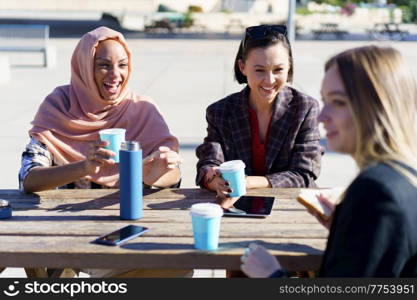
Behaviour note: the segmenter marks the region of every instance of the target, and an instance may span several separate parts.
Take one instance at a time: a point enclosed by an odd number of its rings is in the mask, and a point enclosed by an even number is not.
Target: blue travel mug
[[[8,201],[6,200],[0,199],[0,219],[7,219],[12,217],[12,209]]]
[[[142,150],[141,150],[138,142],[134,141],[126,141],[121,143],[120,154],[120,163],[119,167],[120,179],[120,219],[133,220],[141,218],[143,213],[142,173]]]

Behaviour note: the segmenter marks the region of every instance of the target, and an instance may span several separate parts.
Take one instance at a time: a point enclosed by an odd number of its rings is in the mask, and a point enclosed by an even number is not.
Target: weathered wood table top
[[[201,189],[182,189],[146,190],[144,198],[144,217],[136,221],[123,221],[119,219],[119,197],[118,190],[56,190],[41,192],[34,194],[25,194],[17,190],[0,190],[0,198],[9,200],[13,209],[13,218],[0,221],[0,267],[49,268],[101,268],[196,269],[221,269],[238,270],[240,266],[240,257],[250,242],[256,242],[268,248],[280,261],[284,268],[291,270],[318,270],[319,268],[328,233],[296,200],[299,189],[261,189],[251,190],[248,195],[276,197],[272,214],[266,218],[222,218],[219,247],[216,251],[203,251],[194,249],[191,219],[188,208],[193,204],[200,202],[215,202],[214,194]],[[150,228],[149,232],[120,246],[113,247],[91,243],[96,237],[118,229],[129,224],[143,225]]]

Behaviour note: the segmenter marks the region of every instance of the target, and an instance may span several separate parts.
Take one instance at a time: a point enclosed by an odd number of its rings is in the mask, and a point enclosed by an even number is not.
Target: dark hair
[[[235,59],[234,68],[234,72],[236,81],[240,84],[247,83],[247,77],[240,71],[239,64],[239,60],[245,61],[247,58],[250,51],[255,48],[266,48],[273,45],[280,44],[287,49],[288,53],[289,61],[289,67],[287,83],[288,82],[292,83],[293,79],[293,60],[291,46],[289,41],[285,35],[280,33],[272,32],[261,39],[246,39],[246,34],[243,38],[239,46],[239,49]],[[245,40],[244,47],[242,45]]]

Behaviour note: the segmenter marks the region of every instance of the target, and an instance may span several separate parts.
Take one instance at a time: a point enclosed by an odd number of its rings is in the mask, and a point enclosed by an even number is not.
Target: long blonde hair
[[[353,157],[361,170],[362,169],[377,162],[383,162],[392,166],[408,178],[417,187],[417,177],[410,172],[402,165],[396,162],[405,164],[417,170],[417,85],[412,73],[397,50],[390,47],[366,46],[345,51],[335,56],[328,61],[325,66],[326,72],[332,65],[336,64],[350,100],[349,104],[356,127],[356,149]]]

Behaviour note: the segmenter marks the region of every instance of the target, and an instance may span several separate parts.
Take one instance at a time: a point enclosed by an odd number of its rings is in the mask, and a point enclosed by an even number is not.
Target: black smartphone
[[[96,243],[107,245],[111,245],[113,246],[120,245],[125,242],[146,232],[150,229],[146,227],[134,225],[129,225],[120,229],[105,235],[101,236],[94,241]]]
[[[273,197],[248,196],[242,196],[234,203],[233,207],[228,209],[224,209],[224,216],[243,217],[257,217],[264,218],[271,214],[271,213],[275,198]]]

